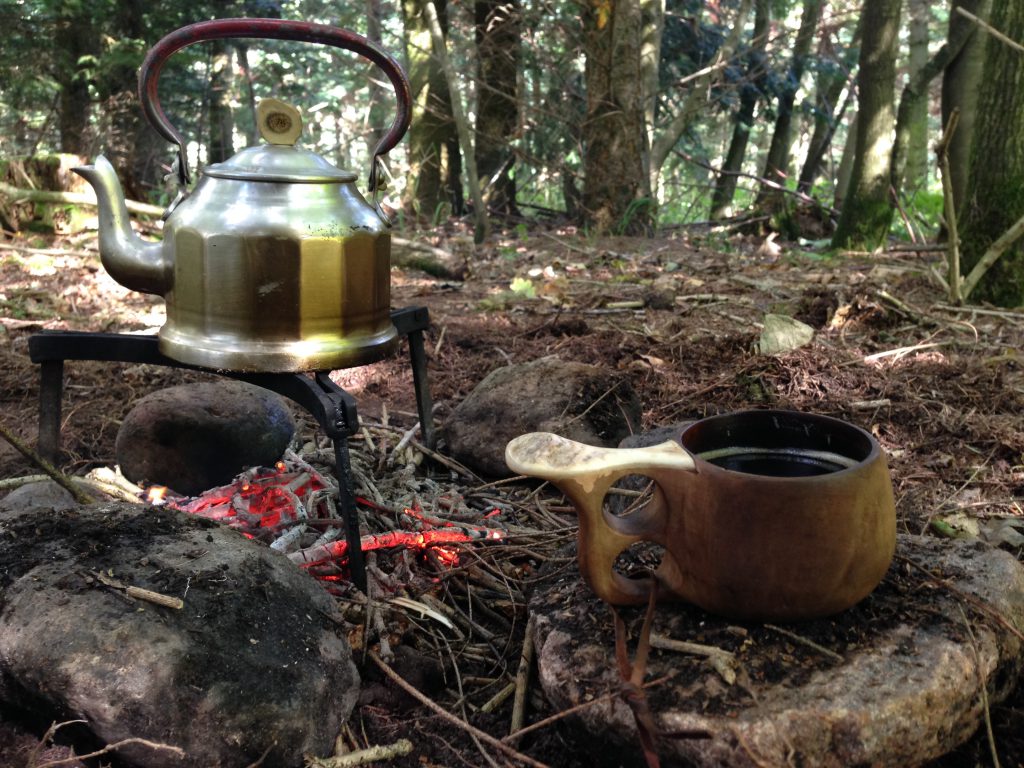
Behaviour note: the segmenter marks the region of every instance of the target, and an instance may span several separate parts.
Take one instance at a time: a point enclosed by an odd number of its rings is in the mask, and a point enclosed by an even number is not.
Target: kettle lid
[[[204,175],[220,178],[268,182],[314,183],[350,183],[358,178],[354,172],[340,169],[321,156],[314,152],[293,146],[301,130],[301,117],[294,107],[275,99],[263,99],[257,109],[257,123],[261,136],[270,143],[247,148],[243,150],[224,162],[212,164],[201,170]]]

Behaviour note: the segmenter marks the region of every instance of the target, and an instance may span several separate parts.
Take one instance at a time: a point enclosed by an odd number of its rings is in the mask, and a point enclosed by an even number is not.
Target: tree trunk
[[[666,5],[665,0],[640,0],[642,24],[641,31],[641,81],[645,131],[645,185],[644,196],[653,198],[655,192],[650,187],[650,149],[654,141],[654,130],[657,113],[662,40],[664,29]]]
[[[968,39],[971,29],[960,27],[955,32],[931,59],[909,77],[901,96],[897,117],[892,161],[891,184],[894,190],[900,192],[913,140],[912,133],[915,112],[922,108],[927,108],[929,83],[960,53]]]
[[[903,189],[911,192],[923,186],[927,180],[928,166],[928,89],[925,88],[921,98],[915,99],[909,118],[906,164],[901,180]],[[908,79],[912,80],[924,70],[929,58],[928,52],[930,5],[930,0],[909,0],[909,66]],[[894,185],[899,191],[901,186]]]
[[[60,88],[58,115],[61,152],[86,156],[91,150],[88,134],[91,101],[88,78],[80,62],[83,57],[99,55],[99,37],[93,25],[92,15],[83,4],[70,3],[63,6],[57,17],[54,44],[56,58],[54,70],[55,78]]]
[[[440,62],[432,53],[432,42],[429,26],[425,14],[425,0],[404,0],[402,4],[407,38],[407,51],[413,108],[412,120],[408,136],[409,177],[413,181],[406,190],[404,205],[422,221],[433,221],[438,214],[440,205],[446,201],[451,202],[450,173],[449,157],[458,157],[458,152],[451,152],[449,147],[458,145],[448,86]],[[447,34],[446,0],[438,0],[435,5],[442,30]]]
[[[977,114],[999,117],[976,121],[974,129],[970,175],[960,223],[962,268],[965,274],[977,263],[991,244],[1024,215],[1024,186],[1020,183],[1024,175],[1024,68],[1021,64],[1021,54],[996,38],[989,37],[986,44],[982,77],[977,99]],[[1018,239],[986,273],[975,289],[973,298],[1008,307],[1024,305],[1024,242]],[[991,25],[1014,41],[1024,40],[1024,4],[1017,0],[993,0]]]
[[[853,93],[853,74],[856,63],[856,53],[862,37],[862,17],[860,18],[849,45],[844,47],[841,56],[823,51],[818,55],[831,58],[832,66],[821,66],[816,89],[814,130],[810,139],[804,164],[799,176],[797,190],[809,195],[821,171],[826,153],[831,145],[837,127],[842,120]],[[842,105],[838,103],[845,89],[849,92]],[[823,41],[827,40],[829,50],[833,45],[831,39],[823,36]]]
[[[392,112],[390,92],[378,76],[370,76],[369,81],[368,132],[366,140],[371,149],[376,146],[383,137],[389,123],[389,116]],[[382,46],[381,15],[382,17],[381,0],[366,0],[367,28],[367,39]]]
[[[478,72],[475,158],[481,183],[485,185],[484,196],[488,208],[506,214],[517,214],[515,181],[513,175],[514,153],[513,140],[519,124],[519,116],[517,80],[520,61],[520,32],[521,14],[518,0],[477,0],[474,4]]]
[[[856,141],[859,148],[854,161],[849,189],[832,242],[834,248],[864,248],[870,250],[881,244],[888,233],[892,216],[890,189],[891,152],[893,143],[895,67],[900,27],[901,0],[865,0],[863,7],[864,31],[859,60],[858,88],[859,100]]]
[[[207,148],[207,162],[211,164],[225,161],[234,154],[233,137],[233,122],[231,104],[233,78],[231,64],[231,50],[228,43],[223,40],[211,41],[210,77],[208,88],[208,100],[209,134]]]
[[[641,43],[641,13],[639,0],[621,0],[612,4],[588,4],[583,15],[586,38],[586,69],[587,112],[583,132],[584,154],[584,184],[582,205],[586,224],[598,232],[640,233],[648,229],[652,222],[652,201],[644,196],[644,132],[640,61]]]
[[[857,155],[857,134],[859,122],[855,113],[847,132],[847,139],[844,146],[836,176],[835,190],[833,206],[836,210],[841,210],[849,191],[854,162]]]
[[[946,66],[943,75],[941,103],[942,125],[946,125],[954,109],[959,109],[960,115],[956,130],[947,148],[954,202],[958,213],[962,211],[970,169],[970,154],[977,112],[976,106],[983,64],[986,35],[972,22],[955,11],[958,6],[981,18],[988,18],[992,5],[991,0],[954,0],[951,4],[948,39],[952,40],[961,35],[966,35],[965,42],[956,56]]]
[[[732,213],[732,203],[737,185],[738,175],[742,168],[757,103],[761,95],[761,87],[766,67],[764,53],[770,21],[771,7],[770,0],[756,0],[753,36],[750,49],[747,54],[747,67],[745,80],[740,87],[739,107],[735,115],[732,135],[726,157],[720,174],[716,177],[709,219],[716,220],[729,217]]]
[[[784,185],[789,175],[788,171],[792,142],[792,129],[793,109],[820,14],[823,0],[805,0],[800,25],[793,48],[793,53],[785,85],[778,99],[776,121],[771,143],[766,159],[762,177],[775,185]],[[773,211],[781,207],[784,194],[774,186],[765,183],[760,189],[757,200],[757,208]]]

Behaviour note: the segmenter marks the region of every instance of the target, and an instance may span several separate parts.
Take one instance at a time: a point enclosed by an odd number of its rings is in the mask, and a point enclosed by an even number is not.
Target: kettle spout
[[[109,274],[120,284],[132,290],[160,295],[168,290],[169,265],[163,255],[163,242],[147,242],[135,234],[131,228],[123,191],[113,167],[105,157],[100,154],[93,165],[78,167],[72,170],[87,180],[93,188],[97,198],[99,217],[99,247],[102,264]]]

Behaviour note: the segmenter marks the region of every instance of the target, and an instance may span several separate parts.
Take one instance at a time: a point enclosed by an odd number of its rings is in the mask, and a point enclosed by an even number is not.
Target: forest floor
[[[588,238],[569,229],[508,234],[475,251],[463,232],[414,233],[406,236],[465,256],[465,280],[442,279],[411,269],[393,271],[393,306],[427,305],[433,322],[427,340],[430,383],[439,422],[494,368],[550,355],[600,365],[627,377],[643,402],[645,429],[716,413],[765,406],[811,411],[843,418],[873,432],[889,456],[901,533],[978,537],[1024,557],[1024,313],[949,306],[931,273],[943,270],[940,253],[890,252],[868,255],[835,255],[752,236],[686,229],[654,239]],[[559,549],[573,537],[572,513],[554,493],[537,512],[534,484],[492,484],[456,472],[463,496],[492,502],[537,534],[485,549],[440,581],[449,586],[407,590],[416,598],[433,588],[456,614],[474,584],[484,600],[461,648],[408,639],[423,623],[390,617],[385,636],[438,659],[442,685],[419,685],[444,707],[498,738],[508,733],[512,700],[483,708],[516,678],[531,582],[541,567],[571,567]],[[39,372],[27,357],[27,337],[42,329],[137,332],[158,328],[164,320],[162,300],[123,290],[101,268],[91,233],[74,237],[28,236],[0,244],[0,420],[28,442],[35,442]],[[65,471],[75,474],[114,463],[114,443],[120,422],[137,399],[156,389],[202,378],[202,374],[152,366],[83,362],[68,364],[62,435]],[[481,749],[501,764],[507,757],[407,697],[369,694],[353,718],[349,741],[355,746],[411,738],[413,753],[390,764],[401,766],[484,765]],[[406,428],[416,421],[410,371],[402,354],[374,365],[345,372],[342,384],[356,396],[364,423]],[[515,748],[541,762],[560,767],[635,764],[641,753],[597,763],[562,721],[515,742]],[[1024,765],[1024,690],[1024,686],[992,710],[994,740],[1003,765]],[[810,345],[773,357],[755,350],[766,312],[790,315],[817,329]],[[982,733],[936,766],[991,765],[989,743]],[[38,472],[31,462],[0,441],[0,480]],[[535,684],[526,699],[527,723],[552,715]],[[428,457],[420,468],[451,486],[455,474]],[[383,678],[368,660],[363,671],[370,691]],[[411,573],[423,585],[439,581]]]

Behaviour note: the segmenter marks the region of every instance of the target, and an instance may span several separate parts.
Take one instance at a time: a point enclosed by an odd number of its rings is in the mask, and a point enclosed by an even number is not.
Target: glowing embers
[[[323,582],[348,581],[348,544],[344,536],[345,526],[335,507],[338,492],[333,480],[291,452],[287,457],[272,468],[255,468],[245,472],[228,485],[211,489],[194,498],[180,497],[157,485],[147,490],[147,500],[154,505],[162,505],[222,523],[287,555],[292,561]],[[459,564],[460,548],[470,542],[503,540],[506,534],[503,529],[447,520],[428,513],[416,503],[397,512],[385,506],[357,496],[355,500],[365,521],[382,523],[371,527],[393,529],[361,536],[361,548],[364,552],[386,549],[406,549],[442,568],[452,568]],[[482,516],[486,521],[499,513],[497,509]]]

